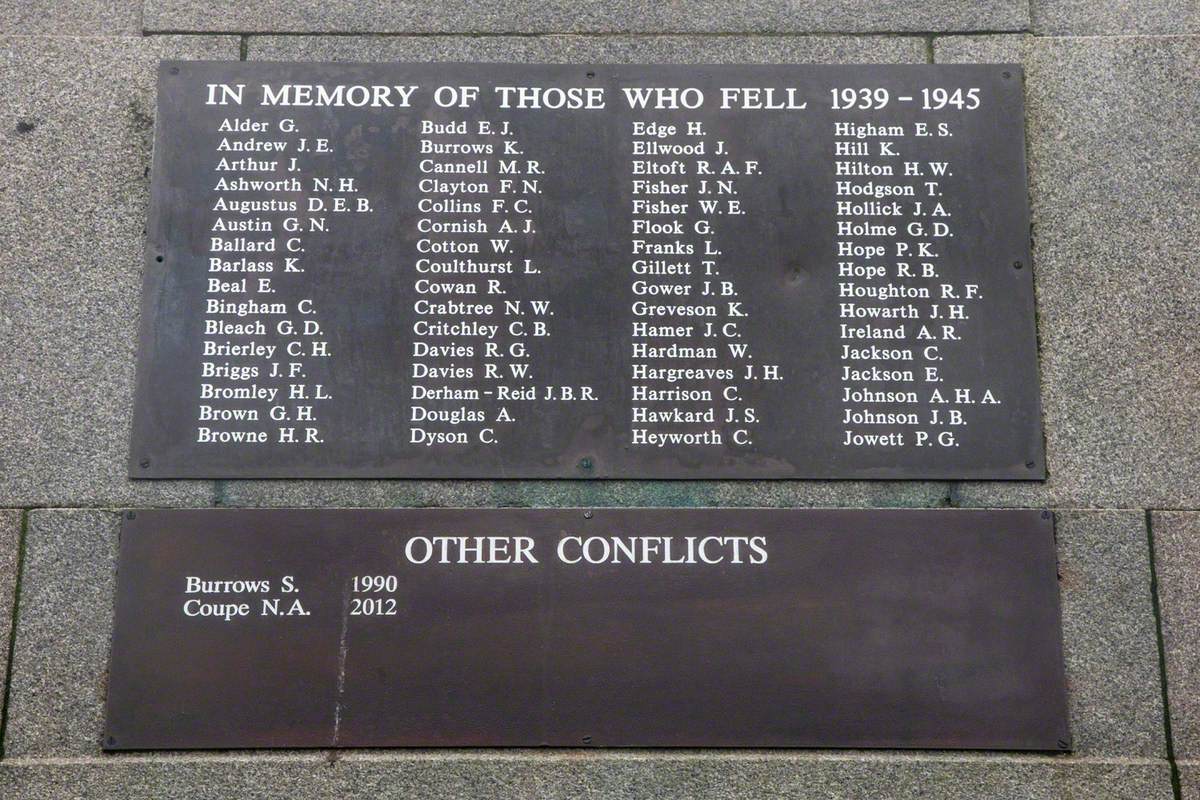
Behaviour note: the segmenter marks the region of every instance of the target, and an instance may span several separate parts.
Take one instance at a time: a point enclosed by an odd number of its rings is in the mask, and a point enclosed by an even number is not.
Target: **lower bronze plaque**
[[[129,512],[122,533],[105,741],[106,749],[413,746],[763,746],[954,748],[1057,750],[1069,748],[1052,521],[1048,512],[1008,511],[570,509],[566,510],[206,510]]]

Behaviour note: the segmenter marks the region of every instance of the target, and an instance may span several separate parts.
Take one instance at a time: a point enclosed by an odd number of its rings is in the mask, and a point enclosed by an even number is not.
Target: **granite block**
[[[0,513],[0,708],[4,707],[6,700],[6,680],[12,628],[19,557],[22,520],[22,511],[3,509]],[[0,752],[4,743],[0,742]]]
[[[513,480],[439,481],[226,481],[218,483],[217,506],[283,507],[302,506],[335,507],[632,507],[639,506],[684,507],[726,506],[735,507],[819,507],[828,506],[937,508],[948,504],[949,484],[928,482],[743,481],[517,481]]]
[[[1149,546],[1143,511],[1066,511],[1056,513],[1056,521],[1065,654],[1070,715],[1074,753],[1091,756],[1137,756],[1162,759],[1166,755],[1156,628],[1150,582]]]
[[[994,36],[937,38],[934,45],[937,62],[1022,62],[1026,72],[1027,132],[1048,476],[1047,483],[966,483],[956,487],[954,502],[966,506],[1141,507],[1200,507],[1200,447],[1196,446],[1194,407],[1200,398],[1200,262],[1193,251],[1200,234],[1200,117],[1200,37],[1120,37],[1058,38]]]
[[[563,0],[503,0],[487,3],[457,0],[426,4],[405,0],[383,4],[374,3],[262,0],[213,0],[200,4],[189,0],[146,0],[143,25],[147,31],[199,31],[257,33],[679,33],[796,33],[970,31],[1010,31],[1030,29],[1027,0],[990,0],[981,3],[964,0],[900,0],[888,3],[842,0],[807,2],[800,0],[753,0],[734,4],[711,0],[606,0],[581,5]]]
[[[339,798],[344,800],[494,798],[529,800],[628,798],[680,800],[789,797],[798,800],[862,800],[869,798],[940,800],[1058,800],[1075,797],[1093,800],[1171,800],[1170,769],[1165,761],[883,753],[630,751],[625,753],[576,751],[394,752],[326,759],[317,756],[193,757],[124,758],[46,761],[21,759],[0,763],[0,794],[23,800],[117,797],[134,800],[169,797],[282,799]]]
[[[1181,789],[1181,800],[1200,800],[1200,761],[1194,760],[1181,760],[1177,762],[1179,768]]]
[[[399,61],[466,61],[532,63],[920,63],[926,60],[926,41],[920,37],[831,36],[815,37],[789,36],[765,37],[743,36],[717,37],[672,35],[658,36],[611,36],[595,37],[555,35],[551,36],[490,36],[486,37],[434,36],[408,37],[252,36],[248,38],[247,60],[282,60],[352,62]]]
[[[1200,33],[1200,5],[1191,0],[1030,0],[1033,33],[1044,35],[1130,35]]]
[[[1166,679],[1175,753],[1179,759],[1200,760],[1200,512],[1154,512],[1151,517],[1166,669]]]
[[[28,513],[20,602],[16,631],[4,752],[7,758],[35,754],[41,756],[77,756],[98,754],[102,732],[108,652],[112,626],[115,565],[120,517],[116,512],[85,510],[35,510]]]
[[[157,64],[160,58],[238,58],[239,41],[232,37],[0,37],[0,218],[0,393],[6,409],[0,417],[0,505],[209,504],[212,486],[204,482],[130,483],[126,476],[134,373]]]

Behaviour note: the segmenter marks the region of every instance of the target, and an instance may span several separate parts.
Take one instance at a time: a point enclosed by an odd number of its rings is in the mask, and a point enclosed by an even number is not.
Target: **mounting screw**
[[[584,518],[587,519],[592,519],[593,517],[593,512],[589,510],[584,512]]]
[[[105,739],[105,745],[109,747],[115,746],[116,742],[115,738],[110,736]]]
[[[595,72],[591,71],[589,71],[585,74],[587,78],[591,79],[595,77]]]
[[[1010,79],[1011,77],[1011,72],[1007,71],[1003,71],[1001,76],[1005,79]]]
[[[1014,261],[1013,264],[1013,268],[1019,270],[1023,268],[1023,262],[1019,261]]]
[[[165,260],[163,255],[157,255],[156,258],[156,262],[161,263]]]
[[[1065,750],[1069,748],[1069,743],[1063,739],[1059,739],[1058,744],[1059,748]]]
[[[149,467],[151,463],[149,459],[144,459],[139,462],[141,468],[145,469]]]
[[[179,74],[180,71],[178,67],[173,67],[171,68],[170,69],[170,74],[175,75]]]
[[[1047,511],[1042,511],[1041,515],[1043,519],[1050,519],[1052,515],[1050,511],[1046,510]]]
[[[128,511],[126,515],[126,518],[130,520],[135,519],[136,515],[136,513],[132,511]]]
[[[592,736],[583,736],[582,739],[583,744],[591,744],[592,740]]]
[[[1029,469],[1033,469],[1036,465],[1035,461],[1030,460],[1030,461],[1025,462],[1025,466]]]
[[[584,457],[579,461],[578,466],[580,469],[587,470],[591,470],[593,467],[593,463],[591,457]]]

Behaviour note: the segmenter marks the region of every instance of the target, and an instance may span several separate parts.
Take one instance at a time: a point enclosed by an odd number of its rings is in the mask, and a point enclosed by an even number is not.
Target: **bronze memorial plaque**
[[[938,510],[505,509],[501,510],[208,510],[130,511],[122,529],[107,705],[106,749],[421,746],[771,746],[1060,750],[1069,749],[1053,525],[1050,512]]]
[[[750,66],[220,63],[164,62],[160,70],[131,475],[149,478],[306,477],[1044,479],[1019,66],[1003,65]]]

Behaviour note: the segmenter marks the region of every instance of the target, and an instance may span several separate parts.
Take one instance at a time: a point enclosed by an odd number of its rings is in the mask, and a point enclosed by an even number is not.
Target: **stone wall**
[[[337,2],[260,0],[0,0],[0,509],[0,692],[3,708],[0,796],[7,798],[140,797],[319,798],[585,797],[1056,798],[1200,798],[1200,364],[1200,4],[1193,0],[894,0],[692,0],[606,0],[584,5],[557,0]],[[374,61],[893,63],[1020,62],[1026,70],[1027,126],[1048,479],[1045,483],[955,482],[130,481],[125,478],[154,108],[153,74],[158,58]],[[270,506],[633,506],[1040,507],[1056,511],[1074,753],[1063,755],[940,752],[553,750],[170,753],[110,756],[100,753],[119,510],[130,507]]]

